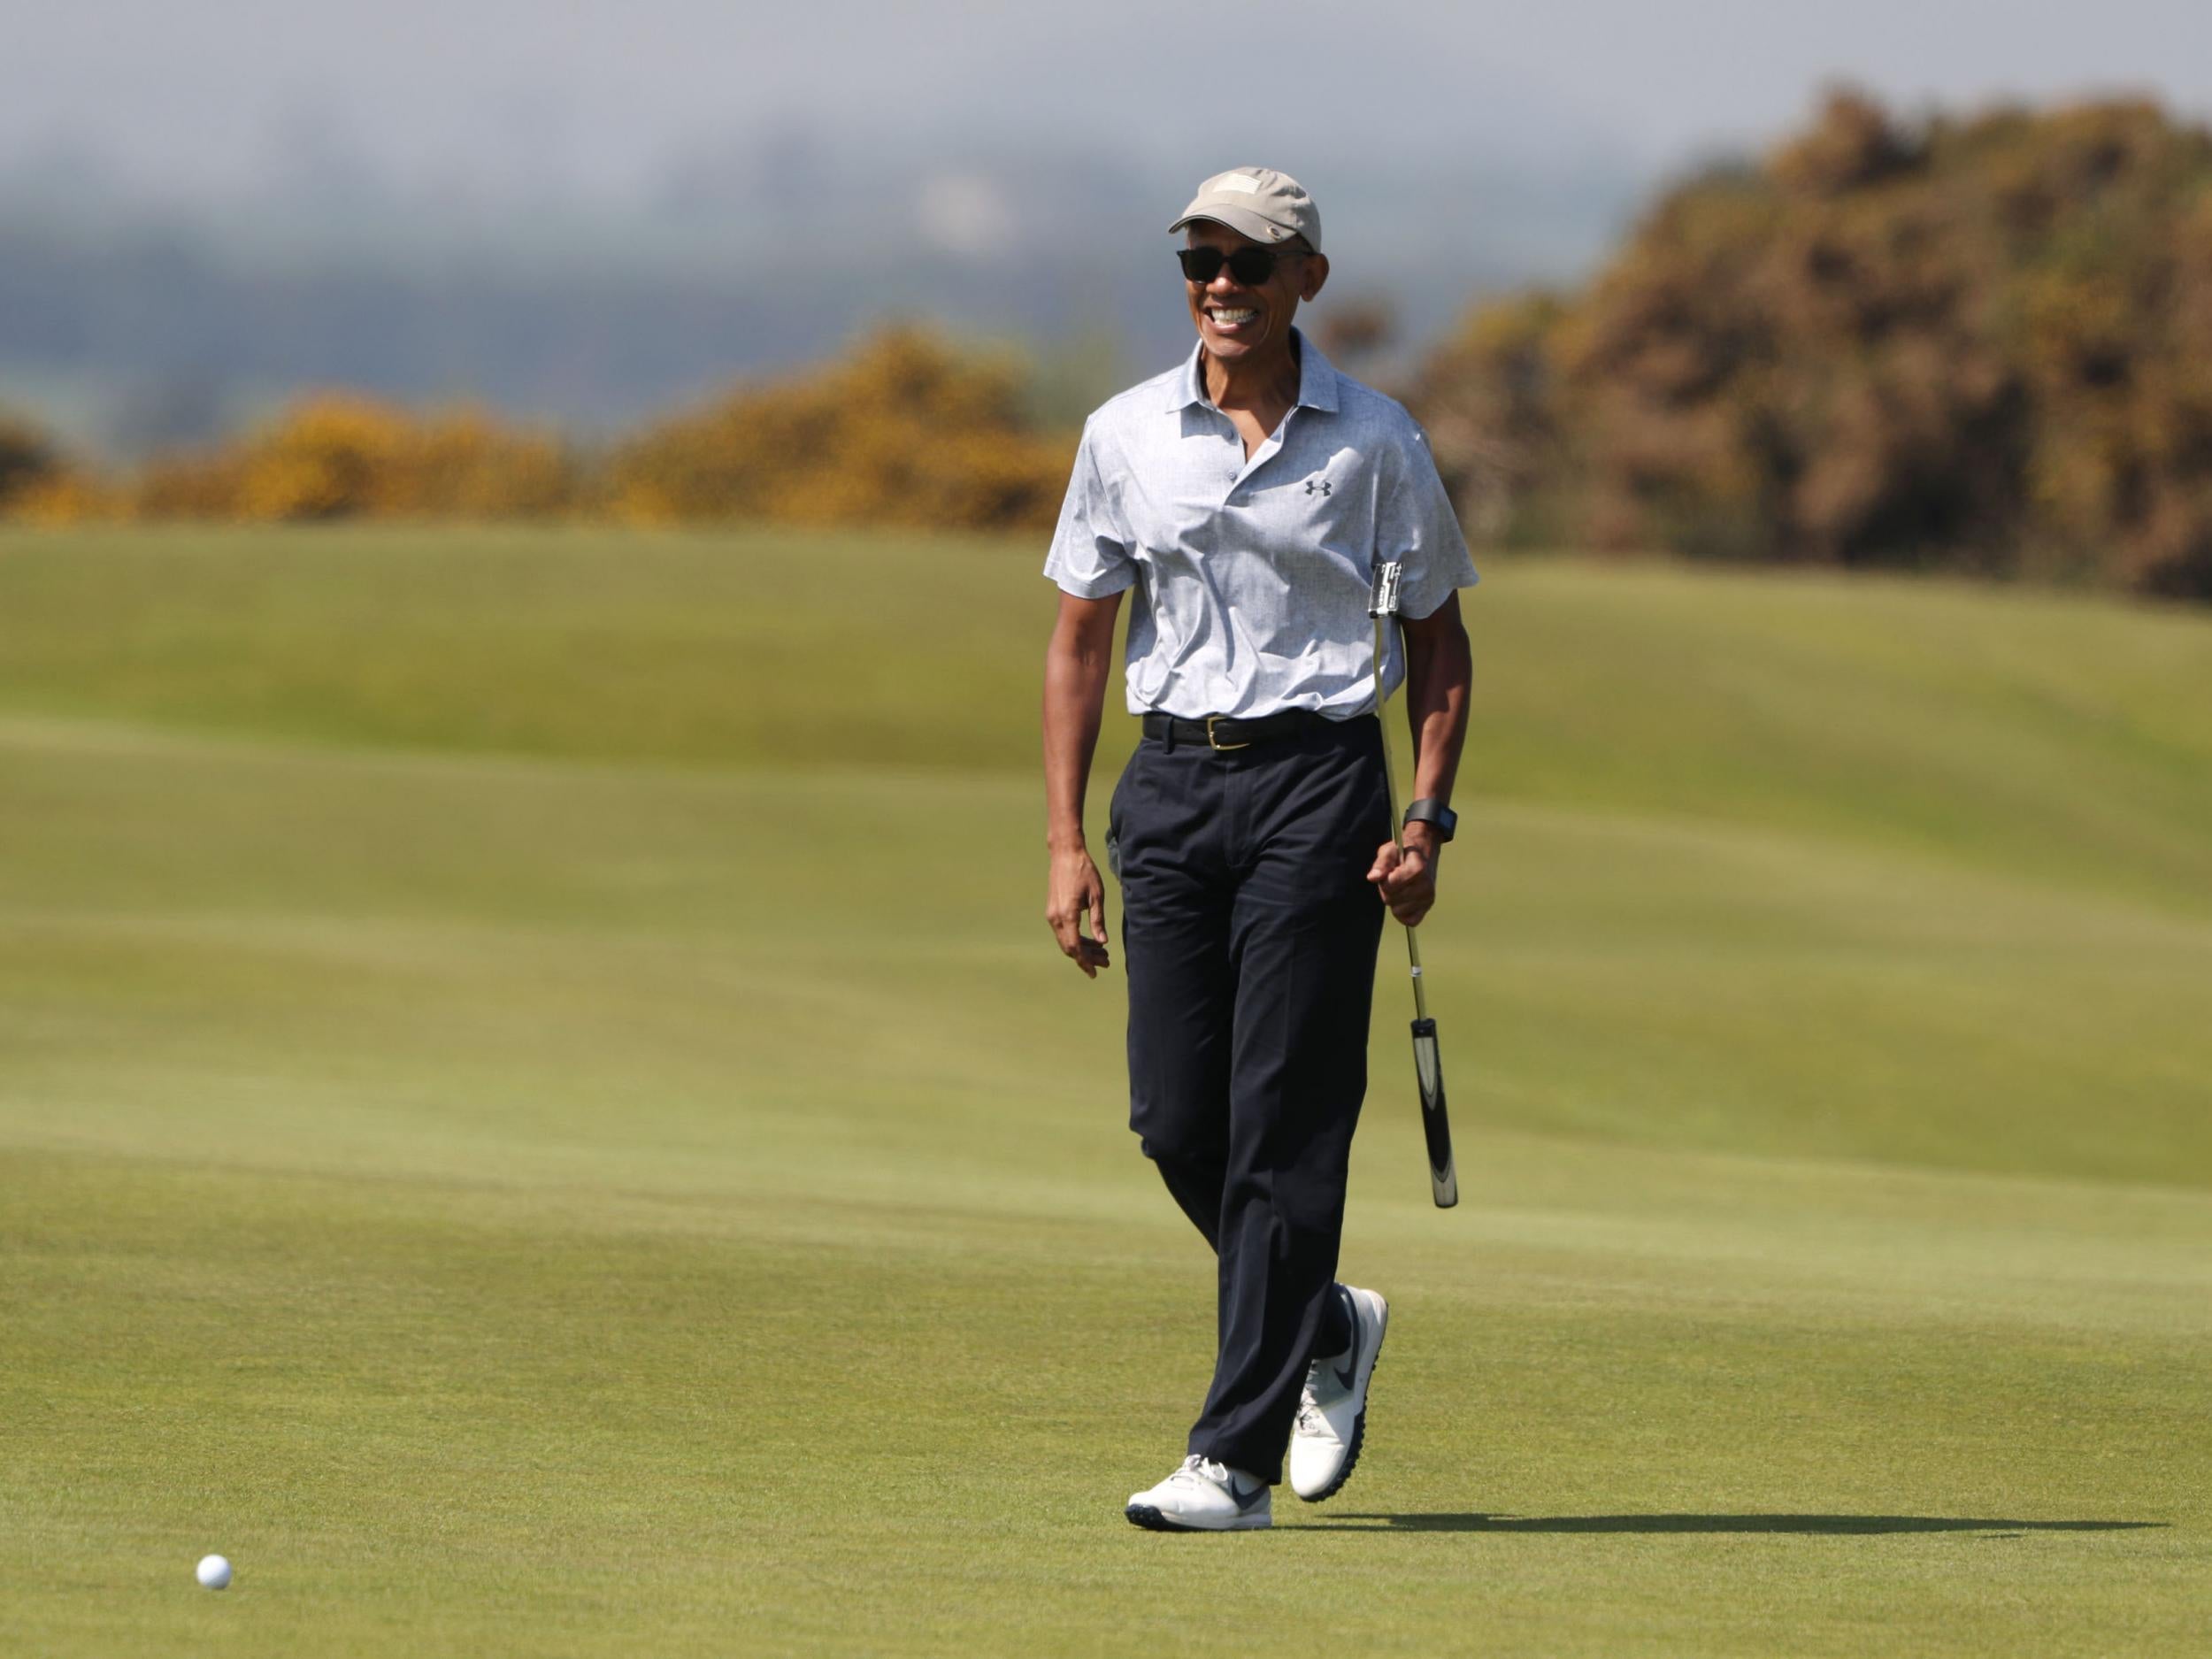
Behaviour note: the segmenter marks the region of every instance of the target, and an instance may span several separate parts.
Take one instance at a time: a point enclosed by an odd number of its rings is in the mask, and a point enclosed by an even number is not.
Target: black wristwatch
[[[1431,824],[1441,842],[1449,842],[1454,838],[1457,816],[1451,809],[1432,799],[1424,798],[1410,802],[1402,815],[1406,823],[1420,821]]]

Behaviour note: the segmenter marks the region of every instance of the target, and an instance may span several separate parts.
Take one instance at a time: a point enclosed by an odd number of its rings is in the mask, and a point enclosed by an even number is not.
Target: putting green
[[[2040,595],[1532,562],[1501,565],[1471,605],[1482,681],[1466,819],[1427,944],[1461,1147],[1463,1206],[1434,1212],[1422,1171],[1394,940],[1387,945],[1345,1271],[1392,1296],[1394,1323],[1359,1474],[1325,1507],[1282,1497],[1272,1534],[1192,1540],[1127,1528],[1118,1505],[1173,1463],[1210,1361],[1210,1267],[1121,1128],[1120,986],[1076,975],[1043,932],[1033,710],[1049,595],[1026,545],[780,536],[142,532],[0,537],[0,1526],[7,1645],[24,1653],[1038,1653],[1323,1640],[1363,1651],[1559,1654],[2196,1654],[2212,1580],[2203,1382],[2212,1348],[2212,620]],[[239,1570],[220,1596],[190,1578],[211,1549]]]

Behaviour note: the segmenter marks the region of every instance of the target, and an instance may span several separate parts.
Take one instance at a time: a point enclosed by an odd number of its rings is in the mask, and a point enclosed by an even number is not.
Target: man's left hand
[[[1377,886],[1379,895],[1399,921],[1408,927],[1417,926],[1435,902],[1435,872],[1440,846],[1432,829],[1417,819],[1402,829],[1403,850],[1392,841],[1383,842],[1366,879]]]

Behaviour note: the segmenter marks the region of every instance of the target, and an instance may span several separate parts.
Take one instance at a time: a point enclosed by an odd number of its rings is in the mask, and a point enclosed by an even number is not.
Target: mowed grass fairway
[[[1119,1505],[1172,1465],[1211,1364],[1211,1265],[1125,1133],[1119,972],[1089,984],[1046,934],[1033,706],[1051,597],[1026,542],[592,533],[137,534],[0,537],[0,1648],[22,1655],[1357,1653],[2201,1655],[2212,1604],[2212,618],[2057,596],[1525,561],[1496,564],[1469,604],[1479,680],[1458,839],[1425,941],[1459,1138],[1463,1206],[1432,1210],[1418,1146],[1399,937],[1388,934],[1343,1269],[1394,1307],[1359,1473],[1324,1507],[1279,1495],[1271,1534],[1165,1538],[1127,1527]],[[1129,732],[1116,715],[1091,803],[1098,824]],[[222,1596],[191,1581],[207,1550],[238,1567]]]

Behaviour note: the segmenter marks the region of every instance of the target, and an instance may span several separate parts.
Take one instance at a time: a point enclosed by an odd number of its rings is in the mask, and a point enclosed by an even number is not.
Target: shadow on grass
[[[1388,1514],[1347,1513],[1330,1522],[1310,1524],[1316,1530],[1450,1532],[1460,1532],[1879,1535],[1942,1532],[1974,1532],[2018,1536],[2031,1531],[2102,1532],[2163,1527],[2166,1523],[2124,1520],[2032,1520],[1905,1516],[1793,1514],[1662,1514],[1578,1516],[1533,1517],[1473,1512],[1416,1512]]]

